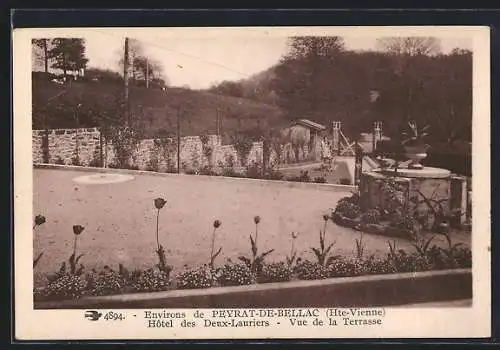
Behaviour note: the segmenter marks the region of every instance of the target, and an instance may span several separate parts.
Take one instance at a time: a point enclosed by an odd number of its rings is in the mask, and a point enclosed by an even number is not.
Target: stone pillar
[[[467,211],[468,207],[468,201],[467,182],[465,177],[461,176],[451,176],[450,191],[450,209],[452,213],[454,212],[458,213],[457,217],[457,221],[452,224],[463,225],[465,222],[469,214]]]

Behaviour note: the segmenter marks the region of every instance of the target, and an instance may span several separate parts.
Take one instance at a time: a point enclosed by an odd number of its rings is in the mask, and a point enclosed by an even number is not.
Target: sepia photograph
[[[398,310],[431,309],[472,311],[478,300],[476,260],[489,254],[489,232],[477,232],[477,213],[485,220],[478,193],[489,195],[488,183],[477,183],[479,153],[489,158],[489,148],[478,152],[472,141],[477,122],[477,43],[475,33],[450,27],[445,30],[410,31],[398,30],[275,30],[271,28],[144,29],[92,28],[31,30],[24,74],[30,78],[24,92],[32,97],[23,101],[28,114],[14,116],[26,120],[24,159],[32,187],[25,204],[31,206],[32,232],[22,232],[23,241],[33,246],[22,252],[23,261],[30,258],[31,277],[23,274],[23,295],[31,294],[33,311],[77,310],[81,319],[127,317],[118,310],[132,310],[134,318],[182,319],[181,309],[211,309],[212,316],[240,318],[239,326],[264,327],[270,322],[248,318],[249,310],[282,310],[265,314],[293,319],[291,327],[326,307],[329,326],[368,326],[380,324],[390,307]],[[489,115],[483,115],[483,130],[489,133]],[[481,282],[491,268],[483,263]],[[483,234],[478,246],[475,234]]]

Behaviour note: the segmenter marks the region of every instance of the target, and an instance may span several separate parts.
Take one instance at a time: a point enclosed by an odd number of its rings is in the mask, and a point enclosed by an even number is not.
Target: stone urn
[[[408,169],[422,169],[423,165],[419,162],[427,157],[427,151],[430,146],[426,144],[408,144],[404,146],[405,152],[405,156],[411,161],[408,165]]]

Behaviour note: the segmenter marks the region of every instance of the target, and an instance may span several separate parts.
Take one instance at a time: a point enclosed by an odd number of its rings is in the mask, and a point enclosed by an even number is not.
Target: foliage
[[[274,249],[271,249],[260,254],[259,255],[258,248],[258,226],[261,220],[260,216],[254,216],[255,230],[255,236],[250,235],[249,237],[251,246],[251,250],[252,254],[250,257],[243,256],[239,256],[238,259],[247,265],[247,266],[255,276],[259,276],[262,270],[263,265],[265,257],[274,251]]]
[[[312,182],[317,183],[327,183],[327,180],[325,176],[321,176],[319,177],[315,177]]]
[[[132,283],[132,286],[135,291],[142,292],[148,292],[163,291],[169,289],[171,282],[169,276],[169,272],[162,271],[158,269],[150,269],[139,273],[135,277]]]
[[[130,160],[139,143],[140,139],[138,131],[133,129],[129,127],[113,127],[108,131],[110,131],[108,136],[111,141],[114,150],[118,168],[126,169],[131,167]]]
[[[382,215],[380,210],[376,208],[371,208],[373,209],[368,209],[366,212],[361,215],[361,222],[365,224],[377,224],[380,222]]]
[[[156,239],[157,247],[155,252],[158,258],[158,262],[157,266],[160,271],[165,274],[168,278],[172,268],[171,266],[167,265],[167,262],[164,248],[159,241],[159,220],[160,212],[167,202],[164,198],[159,197],[154,200],[154,205],[157,210],[156,221],[157,225],[156,226]]]
[[[176,276],[177,286],[178,289],[193,289],[208,288],[212,286],[214,282],[214,277],[213,270],[206,266],[201,266],[203,267],[199,267],[186,270],[180,273]]]
[[[222,266],[219,273],[219,282],[221,286],[230,286],[247,285],[251,284],[255,282],[255,277],[253,273],[249,267],[245,264],[237,264],[227,263]]]
[[[322,265],[315,262],[312,262],[308,260],[298,262],[294,270],[294,271],[299,279],[304,280],[312,280],[323,279],[328,278],[328,268]]]
[[[344,277],[349,277],[363,275],[365,267],[362,260],[358,259],[353,260],[349,259],[337,259],[331,263],[327,268],[327,275],[329,278]]]
[[[211,243],[211,247],[210,258],[209,266],[212,270],[214,267],[214,262],[215,260],[221,252],[222,250],[222,245],[215,253],[214,251],[215,239],[216,231],[221,225],[222,224],[220,220],[215,220],[213,223],[213,230]]]
[[[261,283],[283,282],[290,281],[292,277],[292,269],[288,263],[282,262],[274,262],[276,263],[264,264],[260,275],[258,280],[260,284]]]
[[[408,124],[408,128],[409,130],[403,133],[404,138],[401,144],[408,146],[420,146],[424,144],[424,141],[428,134],[426,131],[429,127],[429,125],[424,126],[423,128],[419,130],[417,125],[415,121],[409,121]]]
[[[335,256],[329,254],[331,250],[336,243],[335,241],[327,245],[325,240],[326,236],[326,232],[327,224],[330,218],[327,214],[324,217],[324,225],[323,230],[320,230],[319,235],[319,241],[320,245],[319,248],[315,247],[311,247],[311,249],[314,253],[317,260],[318,264],[322,266],[327,266],[329,265],[340,256]]]
[[[410,56],[429,55],[439,53],[440,49],[440,43],[438,39],[434,37],[385,37],[377,40],[378,46],[388,53],[395,55]]]
[[[253,141],[249,138],[239,133],[233,136],[233,144],[237,152],[241,165],[243,166],[247,163],[247,159],[251,151],[253,145]]]
[[[87,287],[86,281],[79,275],[62,274],[48,284],[46,288],[42,291],[42,296],[49,299],[76,299],[81,297],[84,293]]]
[[[297,182],[310,182],[311,180],[308,171],[300,171],[300,175],[296,176],[292,176],[287,178],[286,180],[288,181]]]
[[[290,253],[286,258],[287,265],[291,268],[293,267],[295,263],[298,259],[297,256],[297,252],[295,248],[295,240],[297,239],[298,235],[296,232],[292,232],[291,237],[292,238],[291,247]]]
[[[46,222],[46,217],[40,214],[38,214],[37,216],[36,214],[34,221],[33,230],[38,227],[42,225]],[[33,264],[33,268],[35,268],[38,264],[44,253],[45,252],[40,252],[38,256],[34,259]]]
[[[88,60],[85,56],[85,40],[80,38],[55,38],[51,40],[51,47],[48,53],[49,57],[55,62],[52,65],[53,68],[57,68],[63,70],[65,76],[67,75],[67,71],[77,71],[86,67]]]
[[[92,273],[87,277],[89,293],[91,295],[107,295],[116,294],[124,290],[127,284],[126,276],[125,276],[120,273],[115,271],[108,266],[104,266],[104,270],[97,273],[94,269]],[[120,265],[120,272],[124,268]]]

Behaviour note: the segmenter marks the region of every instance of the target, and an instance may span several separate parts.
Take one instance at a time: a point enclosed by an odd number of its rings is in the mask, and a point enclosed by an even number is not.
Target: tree
[[[284,57],[285,60],[292,59],[307,59],[317,57],[332,57],[344,50],[344,41],[342,37],[332,36],[298,36],[289,38],[289,52]]]
[[[145,54],[143,46],[139,40],[135,39],[129,39],[129,57],[131,64],[131,77],[135,85],[144,85],[148,86],[152,83],[155,86],[163,87],[168,85],[168,79],[164,73],[162,64],[158,61],[150,57]],[[119,52],[120,57],[118,64],[121,72],[123,70],[123,53]]]
[[[39,48],[43,50],[43,54],[42,58],[44,63],[44,71],[47,75],[48,71],[48,62],[49,58],[48,53],[48,43],[49,39],[48,39],[42,38],[44,39],[32,39],[32,43],[34,46]]]
[[[432,55],[440,53],[440,41],[434,37],[388,37],[384,38],[377,39],[377,45],[384,51],[390,54],[396,55],[407,56]]]
[[[88,60],[85,56],[85,40],[80,38],[54,38],[51,43],[52,47],[48,52],[48,57],[54,60],[52,67],[63,70],[64,77],[66,77],[68,71],[78,71],[85,68]]]

